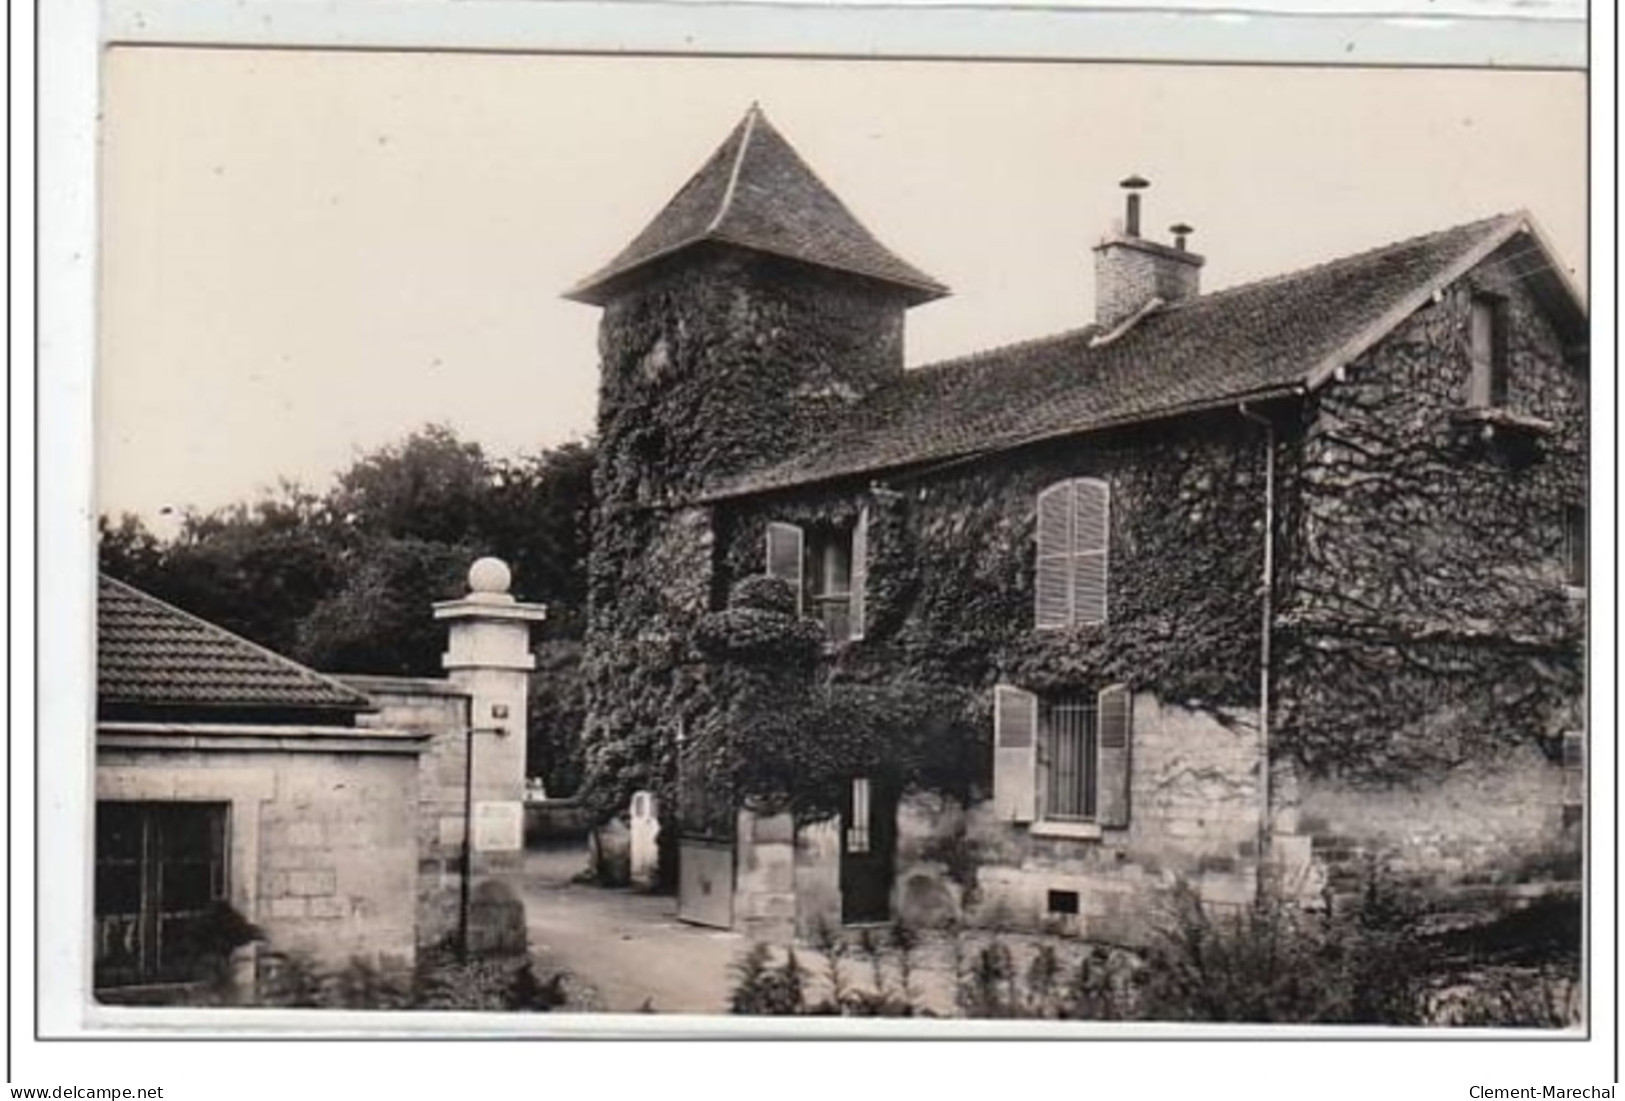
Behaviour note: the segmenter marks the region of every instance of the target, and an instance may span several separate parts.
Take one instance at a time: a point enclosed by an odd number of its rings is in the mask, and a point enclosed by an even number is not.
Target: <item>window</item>
[[[227,899],[226,803],[98,802],[96,811],[94,968],[96,987],[194,982],[206,977],[211,960],[210,926],[219,905]]]
[[[766,535],[766,573],[789,582],[797,594],[799,613],[820,620],[831,643],[839,643],[863,638],[866,616],[868,515],[865,509],[850,526],[819,526],[807,528],[783,522],[769,523]]]
[[[851,599],[852,545],[851,530],[826,529],[809,531],[807,541],[807,597],[810,614],[822,622],[830,641],[844,641],[851,637]]]
[[[1506,300],[1497,296],[1479,295],[1472,299],[1469,336],[1471,364],[1468,398],[1468,407],[1476,409],[1496,408],[1504,404],[1506,399],[1508,346],[1507,341]]]
[[[1587,514],[1585,506],[1571,505],[1564,508],[1563,525],[1563,552],[1566,584],[1576,588],[1586,588],[1587,582],[1588,546]]]
[[[1008,684],[995,688],[994,814],[1003,821],[1053,824],[1059,827],[1126,827],[1128,819],[1131,724],[1130,693],[1124,685],[1112,685],[1096,693],[1062,693],[1042,697]]]
[[[1043,701],[1040,710],[1040,739],[1039,773],[1044,785],[1040,806],[1043,819],[1062,821],[1093,821],[1096,813],[1097,779],[1097,719],[1096,700],[1090,696],[1061,698]]]
[[[1100,624],[1106,622],[1110,518],[1110,495],[1107,483],[1090,477],[1052,484],[1039,495],[1037,503],[1037,546],[1035,588],[1035,621],[1037,628],[1060,628]]]

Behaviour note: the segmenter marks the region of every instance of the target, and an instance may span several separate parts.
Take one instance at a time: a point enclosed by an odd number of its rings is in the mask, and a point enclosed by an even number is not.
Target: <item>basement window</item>
[[[1053,915],[1077,915],[1079,911],[1079,894],[1075,890],[1052,890],[1047,891],[1047,912]]]

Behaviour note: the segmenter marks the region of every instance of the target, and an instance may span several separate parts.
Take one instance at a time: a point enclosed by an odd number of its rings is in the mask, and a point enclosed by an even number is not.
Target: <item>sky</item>
[[[1117,180],[1135,172],[1153,181],[1144,203],[1147,236],[1181,220],[1197,227],[1190,246],[1207,257],[1202,286],[1213,290],[1498,212],[1528,208],[1582,288],[1587,276],[1585,82],[1578,73],[1541,72],[365,53],[116,47],[105,55],[102,148],[102,238],[96,414],[97,508],[138,513],[163,530],[163,509],[212,508],[252,497],[286,477],[320,490],[359,454],[397,441],[427,423],[444,423],[497,456],[527,453],[591,434],[595,407],[597,310],[559,297],[632,239],[755,102],[878,239],[955,292],[909,313],[906,355],[911,366],[1075,326],[1092,318],[1092,246],[1121,214]]]

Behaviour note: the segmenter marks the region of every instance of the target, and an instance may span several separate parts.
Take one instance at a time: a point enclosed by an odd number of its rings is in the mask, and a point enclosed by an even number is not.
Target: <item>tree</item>
[[[579,646],[564,644],[583,633],[594,452],[591,444],[571,443],[512,460],[494,460],[445,425],[426,425],[399,442],[359,456],[322,495],[285,480],[253,501],[184,515],[177,537],[162,541],[135,515],[98,518],[101,570],[282,653],[328,671],[440,676],[445,630],[428,613],[432,602],[462,595],[467,567],[483,554],[504,558],[514,571],[516,597],[550,606],[532,725],[533,769],[543,771],[551,786],[569,789],[579,773]]]

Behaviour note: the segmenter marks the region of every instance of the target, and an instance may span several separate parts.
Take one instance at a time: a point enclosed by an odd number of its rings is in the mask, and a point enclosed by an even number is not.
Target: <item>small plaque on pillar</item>
[[[522,803],[506,801],[482,801],[475,804],[473,818],[473,849],[480,852],[515,852],[522,850],[523,824]]]

